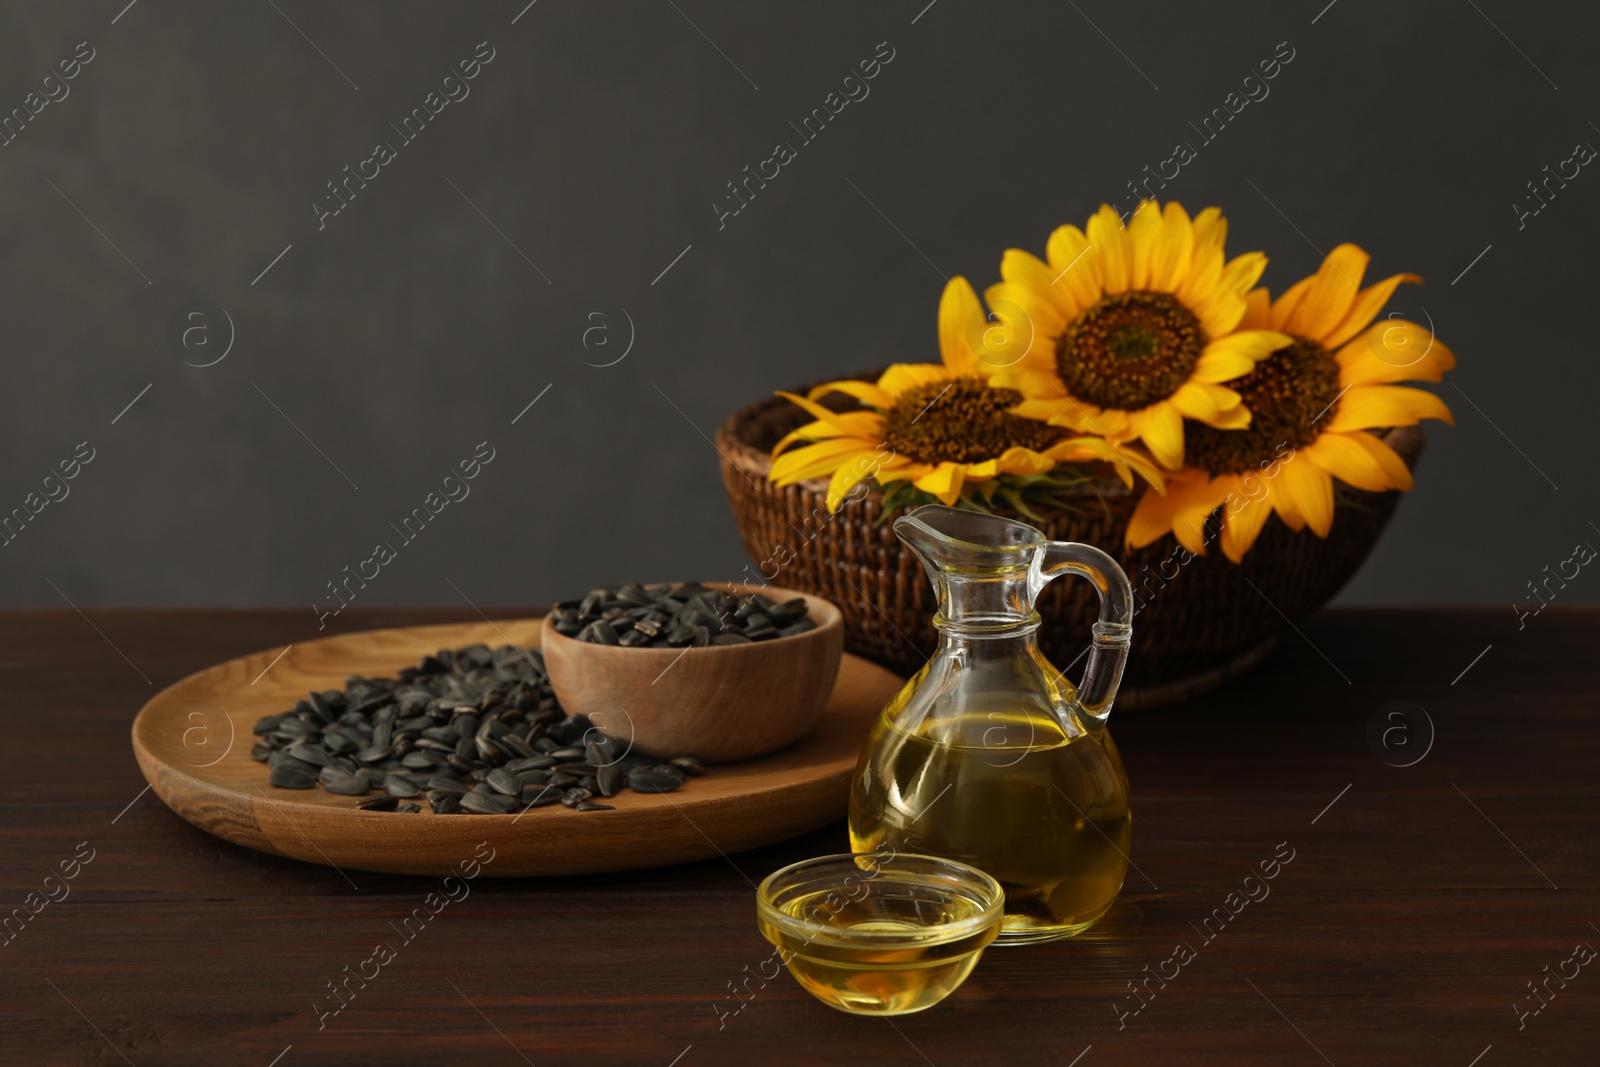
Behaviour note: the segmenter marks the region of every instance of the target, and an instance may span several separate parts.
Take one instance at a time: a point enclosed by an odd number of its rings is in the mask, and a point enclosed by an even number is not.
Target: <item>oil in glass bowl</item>
[[[789,866],[766,878],[758,892],[758,918],[762,935],[779,949],[779,958],[803,988],[829,1007],[853,1014],[898,1015],[922,1011],[945,999],[971,974],[983,951],[1000,933],[1004,895],[997,881],[967,865],[933,857],[887,853],[822,857]]]

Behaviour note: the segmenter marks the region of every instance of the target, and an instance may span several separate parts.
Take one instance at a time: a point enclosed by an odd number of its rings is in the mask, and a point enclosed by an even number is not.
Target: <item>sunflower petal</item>
[[[1370,257],[1364,250],[1354,244],[1346,243],[1338,246],[1325,258],[1289,319],[1281,326],[1285,330],[1325,344],[1327,339],[1345,318],[1355,300]]]
[[[1153,200],[1145,200],[1140,203],[1127,224],[1127,235],[1132,254],[1129,288],[1142,290],[1155,288],[1151,281],[1151,270],[1155,248],[1160,239],[1164,227],[1161,210]]]
[[[875,478],[881,485],[893,481],[914,480],[923,476],[934,469],[931,465],[904,461],[902,456],[899,466],[886,466]]]
[[[773,462],[769,479],[781,487],[806,479],[832,473],[842,464],[859,455],[875,455],[875,445],[855,438],[842,437],[816,443],[787,452]]]
[[[1328,332],[1321,343],[1329,349],[1337,348],[1356,336],[1369,325],[1387,303],[1400,283],[1406,282],[1421,284],[1422,278],[1416,274],[1405,273],[1392,276],[1359,292],[1342,320]]]
[[[1341,367],[1340,380],[1342,385],[1382,384],[1408,380],[1441,381],[1443,372],[1456,366],[1453,352],[1424,327],[1405,320],[1389,320],[1373,325],[1364,335],[1339,348],[1336,357]]]
[[[865,454],[842,464],[834,471],[826,493],[826,504],[830,513],[837,512],[846,497],[857,484],[875,474],[876,458],[870,454]]]
[[[1268,290],[1263,287],[1252,289],[1246,296],[1246,311],[1237,327],[1242,330],[1270,329],[1271,325],[1271,302]]]
[[[1065,225],[1054,230],[1047,243],[1047,257],[1052,271],[1053,287],[1056,291],[1055,301],[1067,315],[1073,315],[1095,303],[1103,292],[1099,258],[1090,253],[1091,247],[1088,237],[1075,226]]]
[[[1355,431],[1344,436],[1371,454],[1387,474],[1391,487],[1408,492],[1413,488],[1414,482],[1410,471],[1404,460],[1384,441],[1372,434],[1364,431]]]
[[[1209,538],[1206,526],[1213,512],[1224,503],[1237,487],[1238,479],[1233,474],[1209,480],[1203,474],[1198,492],[1191,493],[1174,514],[1172,523],[1174,535],[1185,549],[1197,555],[1203,555]]]
[[[1181,485],[1175,482],[1164,495],[1152,489],[1146,490],[1138,502],[1129,520],[1125,537],[1126,544],[1132,548],[1141,548],[1159,539],[1172,529],[1173,516],[1184,503],[1192,499],[1197,489],[1203,489],[1204,482],[1185,481]]]
[[[1204,249],[1213,249],[1220,253],[1225,246],[1228,224],[1218,207],[1207,207],[1195,216],[1192,223],[1195,251],[1197,255]]]
[[[1264,499],[1260,500],[1246,500],[1241,507],[1226,516],[1220,541],[1225,555],[1235,563],[1239,563],[1258,537],[1267,519],[1272,513],[1272,507]]]
[[[1091,254],[1099,257],[1103,292],[1110,295],[1130,289],[1133,265],[1132,249],[1128,247],[1127,232],[1118,213],[1108,205],[1103,205],[1088,222],[1087,235],[1094,250]]]
[[[1294,497],[1280,485],[1267,482],[1267,495],[1263,498],[1270,507],[1290,529],[1299,532],[1305,528],[1306,520]],[[1292,462],[1299,458],[1301,462],[1306,462],[1296,454],[1292,454],[1283,462]],[[1277,478],[1275,471],[1262,477]]]
[[[1163,224],[1150,254],[1148,285],[1152,290],[1171,293],[1186,276],[1192,263],[1194,248],[1193,228],[1189,216],[1177,202],[1169,202],[1163,210]]]
[[[935,470],[916,479],[914,483],[916,487],[932,494],[947,506],[953,506],[960,497],[965,475],[964,465],[952,462],[941,462]]]
[[[1220,338],[1236,329],[1246,310],[1246,295],[1259,279],[1267,264],[1267,257],[1259,252],[1250,252],[1236,257],[1224,266],[1213,293],[1193,307],[1209,337]]]
[[[837,392],[851,396],[869,406],[885,411],[893,405],[893,398],[884,390],[870,382],[854,380],[843,380],[824,384],[813,388],[808,392],[808,399],[815,400],[831,392]]]
[[[1022,250],[1009,249],[1003,254],[1000,269],[1003,281],[1023,289],[1046,302],[1051,314],[1040,319],[1038,328],[1054,335],[1059,333],[1069,317],[1078,313],[1080,307],[1070,291],[1053,283],[1060,272],[1045,262]],[[991,287],[990,292],[994,292],[996,287]],[[990,307],[995,306],[991,298]]]
[[[952,378],[951,372],[940,364],[893,364],[879,378],[877,385],[892,398],[897,399],[907,391],[933,382],[947,381]]]
[[[1014,389],[1030,400],[1060,400],[1063,395],[1063,389],[1059,378],[1054,373],[1035,369],[1025,363],[999,371],[990,376],[989,383],[992,387]]]
[[[1184,449],[1182,414],[1169,401],[1162,401],[1136,412],[1129,413],[1130,426],[1143,441],[1157,462],[1169,469],[1178,469],[1182,464]]]
[[[974,323],[982,323],[985,319],[984,311],[972,286],[963,276],[950,278],[942,294],[938,312],[938,333],[943,365],[952,375],[969,375],[976,372],[976,359],[968,341],[969,331]]]
[[[1015,446],[1006,450],[995,462],[999,473],[1028,475],[1047,472],[1055,466],[1056,460],[1047,455],[1025,447]],[[969,469],[969,478],[974,476]]]
[[[1064,331],[1067,320],[1052,298],[1043,290],[1032,285],[1015,282],[1002,282],[987,288],[985,297],[997,320],[978,324],[975,339],[976,372],[990,374],[1025,363],[1032,369],[1042,370],[1054,366],[1054,339]]]
[[[1323,433],[1310,444],[1301,448],[1298,455],[1335,477],[1356,488],[1372,492],[1381,492],[1393,488],[1388,473],[1373,453],[1364,448],[1353,439],[1357,434]]]
[[[1172,475],[1164,495],[1149,489],[1142,495],[1129,522],[1126,540],[1131,547],[1144,547],[1171,530],[1192,553],[1204,554],[1203,538],[1196,539],[1193,548],[1186,539],[1190,531],[1179,532],[1174,526],[1176,514],[1185,509],[1200,506],[1213,495],[1212,480],[1205,472],[1190,468]]]
[[[779,455],[791,444],[797,441],[811,443],[825,439],[846,436],[832,424],[815,421],[804,425],[784,436],[773,448],[770,455],[775,458]]]
[[[1227,407],[1207,424],[1214,428],[1228,430],[1243,429],[1251,424],[1253,417],[1251,411],[1242,402],[1240,395],[1232,390],[1221,386],[1210,386],[1214,393],[1225,393],[1232,401],[1232,405]]]
[[[1209,383],[1219,383],[1233,380],[1253,371],[1258,360],[1246,354],[1246,350],[1220,346],[1214,341],[1196,363],[1191,375],[1193,381]]]
[[[1183,384],[1173,393],[1168,402],[1175,407],[1185,416],[1208,424],[1214,421],[1223,410],[1215,396],[1203,384],[1190,381]]]
[[[1165,476],[1153,459],[1135,446],[1115,444],[1101,437],[1079,437],[1066,439],[1051,446],[1043,455],[1054,462],[1077,463],[1097,461],[1111,464],[1126,487],[1133,488],[1135,471],[1158,492],[1165,491]]]
[[[1419,389],[1390,385],[1351,386],[1339,400],[1337,411],[1324,428],[1325,432],[1341,432],[1378,427],[1413,426],[1424,418],[1438,419],[1453,425],[1453,418],[1447,406],[1437,396]]]
[[[1286,333],[1272,330],[1241,330],[1211,342],[1205,347],[1204,356],[1218,351],[1239,352],[1254,361],[1263,360],[1272,353],[1293,343],[1293,338]]]
[[[1286,329],[1286,324],[1296,313],[1300,304],[1316,279],[1315,274],[1302,279],[1292,285],[1272,303],[1270,319],[1271,327],[1278,330]]]
[[[1091,404],[1064,395],[1054,396],[1032,396],[1010,409],[1013,414],[1082,432],[1091,432],[1107,438],[1118,438],[1128,430],[1127,413],[1114,410],[1103,410]]]
[[[1141,548],[1159,539],[1169,531],[1171,524],[1171,514],[1177,507],[1170,494],[1159,494],[1148,488],[1141,497],[1130,518],[1125,533],[1125,545],[1131,549]]]
[[[867,415],[873,418],[877,413],[866,412],[838,413],[812,400],[784,391],[777,391],[777,395],[789,400],[820,421],[834,427],[843,433],[852,433],[859,432],[853,427],[849,415]],[[856,419],[856,424],[859,425],[860,420]]]
[[[1332,480],[1326,472],[1314,463],[1302,461],[1298,454],[1295,459],[1279,465],[1274,491],[1286,493],[1312,530],[1320,537],[1326,537],[1331,529],[1334,507]]]
[[[1201,243],[1198,236],[1198,221],[1195,225],[1196,241],[1192,255],[1189,273],[1178,285],[1174,293],[1183,304],[1196,312],[1207,304],[1217,292],[1217,287],[1222,275],[1225,259],[1221,247]]]

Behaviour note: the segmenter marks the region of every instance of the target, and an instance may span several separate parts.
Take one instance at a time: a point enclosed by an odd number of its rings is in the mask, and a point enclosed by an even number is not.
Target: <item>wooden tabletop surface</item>
[[[4,772],[0,780],[0,904],[11,920],[0,940],[0,1063],[178,1065],[499,1065],[926,1064],[1155,1065],[1592,1065],[1600,1039],[1600,911],[1600,611],[1552,608],[1519,630],[1512,609],[1332,611],[1307,620],[1253,675],[1187,707],[1112,716],[1137,811],[1129,879],[1114,909],[1088,934],[1063,944],[989,951],[965,986],[933,1011],[893,1020],[844,1016],[816,1003],[786,975],[755,977],[771,951],[755,930],[753,884],[782,864],[847,847],[842,823],[781,845],[695,864],[628,874],[544,880],[479,879],[407,944],[394,931],[438,880],[346,872],[255,853],[210,837],[178,819],[147,792],[130,750],[129,726],[140,705],[165,684],[214,662],[309,637],[304,610],[16,611],[0,613]],[[472,611],[348,610],[340,630],[478,618]],[[379,941],[401,948],[337,1016],[328,987],[368,959]]]

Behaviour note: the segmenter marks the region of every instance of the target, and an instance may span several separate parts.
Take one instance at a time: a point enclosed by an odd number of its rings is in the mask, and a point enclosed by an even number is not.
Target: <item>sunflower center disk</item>
[[[1136,411],[1171,396],[1189,377],[1207,342],[1198,318],[1171,294],[1145,291],[1131,291],[1104,297],[1073,320],[1057,342],[1057,369],[1071,394],[1100,407]]]
[[[1310,445],[1337,411],[1339,366],[1334,356],[1318,343],[1296,336],[1293,343],[1258,363],[1250,373],[1226,385],[1240,394],[1253,416],[1250,426],[1239,430],[1220,430],[1198,423],[1187,423],[1185,442],[1187,462],[1214,474],[1246,472],[1289,454],[1290,450]]]
[[[981,378],[969,377],[927,383],[904,392],[885,417],[885,442],[899,455],[921,463],[976,463],[999,457],[1009,447],[1026,447],[1040,452],[1063,437],[1064,430],[1009,413],[1008,409],[1022,402],[1024,396],[1015,390],[988,387]]]

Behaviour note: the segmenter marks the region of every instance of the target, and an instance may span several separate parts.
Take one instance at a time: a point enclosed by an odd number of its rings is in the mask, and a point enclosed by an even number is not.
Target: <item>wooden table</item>
[[[157,688],[217,660],[310,637],[305,610],[0,612],[6,768],[0,782],[0,904],[9,909],[54,896],[0,947],[0,1064],[493,1065],[930,1064],[1179,1065],[1594,1064],[1600,1039],[1600,966],[1573,963],[1575,945],[1600,946],[1600,611],[1552,608],[1519,631],[1511,609],[1328,612],[1304,623],[1254,675],[1190,706],[1113,718],[1135,795],[1134,869],[1115,908],[1090,934],[1060,945],[990,951],[966,986],[937,1010],[892,1021],[844,1016],[818,1005],[784,975],[765,985],[751,976],[771,951],[755,930],[752,884],[781,864],[846,847],[842,824],[778,846],[666,870],[544,881],[479,879],[338,1015],[319,1021],[312,1007],[435,887],[434,880],[337,871],[255,853],[209,837],[170,814],[144,787],[129,747],[128,723]],[[471,612],[348,610],[341,629],[475,618]],[[1388,718],[1391,700],[1424,707],[1437,735],[1425,752],[1422,717]],[[1293,851],[1270,882],[1246,877]]]

